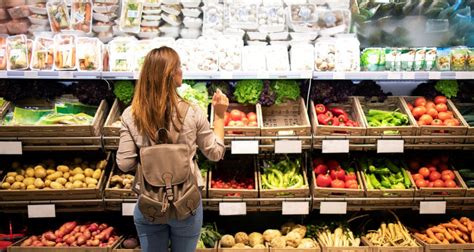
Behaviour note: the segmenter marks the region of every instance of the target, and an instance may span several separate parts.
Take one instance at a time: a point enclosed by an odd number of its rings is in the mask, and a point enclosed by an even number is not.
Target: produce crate
[[[113,175],[117,175],[124,174],[118,168],[115,163],[114,163],[113,167],[107,180],[107,181],[104,194],[104,198],[111,199],[137,199],[138,195],[130,189],[123,189],[111,188],[111,179]]]
[[[233,248],[222,248],[220,242],[217,249],[218,252],[250,252],[248,251],[257,252],[269,252],[269,248],[253,249],[245,248],[247,249]]]
[[[5,100],[2,106],[0,106],[0,118],[4,118],[5,115],[8,110],[8,109],[11,105],[10,102],[6,101]]]
[[[262,122],[263,120],[261,136],[311,136],[311,126],[305,104],[304,105],[304,100],[301,96],[297,101],[266,107],[261,107],[262,113]],[[272,144],[275,140],[262,140],[262,144]],[[311,145],[311,140],[303,140],[302,145]]]
[[[43,251],[50,252],[70,252],[68,251],[77,252],[112,252],[114,247],[116,247],[118,243],[119,244],[121,239],[119,239],[115,243],[115,244],[110,247],[22,247],[20,246],[22,242],[28,238],[29,237],[25,237],[25,238],[13,244],[9,247],[7,249],[8,252],[45,252]]]
[[[344,111],[348,113],[353,120],[359,122],[359,127],[335,126],[323,125],[319,124],[316,111],[314,102],[311,101],[309,110],[310,110],[311,119],[313,134],[317,136],[366,136],[366,127],[362,115],[362,111],[358,109],[357,103],[355,98],[351,97],[347,103],[332,103],[327,105],[327,107],[336,107],[344,109]],[[363,139],[351,139],[348,141],[352,144],[363,144],[365,140]],[[323,140],[319,139],[314,139],[313,144],[316,145],[321,145]]]
[[[99,180],[95,188],[66,189],[53,189],[49,190],[45,189],[33,190],[28,190],[0,189],[0,200],[5,201],[23,201],[46,200],[69,200],[92,199],[101,199],[102,197],[103,189],[106,182],[106,170],[108,169],[103,169]],[[107,164],[106,168],[110,163],[111,154],[109,151],[106,155]],[[5,182],[7,176],[5,175],[3,178],[1,183]],[[95,162],[96,158],[98,162],[101,158],[92,157]]]
[[[216,252],[218,251],[217,242],[215,248],[211,248],[199,249],[200,248],[196,249],[196,252]]]
[[[315,240],[315,243],[319,246],[316,248],[273,248],[269,247],[269,252],[310,252],[308,251],[315,252],[320,252],[321,250],[318,243]]]
[[[431,188],[427,187],[421,188],[416,187],[418,188],[415,190],[415,196],[420,197],[464,197],[466,193],[466,189],[467,189],[460,175],[457,171],[454,171],[455,177],[455,182],[461,187],[459,188]]]
[[[470,187],[468,187],[464,181],[461,178],[462,188],[466,188],[465,197],[474,197],[474,188]],[[474,204],[474,200],[467,199],[463,201],[464,205],[470,205]],[[457,170],[456,172],[455,170],[455,175],[458,175],[462,178]]]
[[[366,246],[354,247],[328,247],[321,245],[321,252],[370,252],[372,251],[370,247]]]
[[[410,180],[412,184],[412,188],[403,190],[397,189],[368,189],[366,180],[364,172],[361,172],[361,178],[363,182],[367,198],[412,198],[409,200],[402,200],[386,201],[368,200],[363,204],[370,205],[393,205],[412,204],[414,201],[413,197],[415,196],[415,183],[410,175]]]
[[[256,113],[258,126],[256,127],[234,127],[226,126],[224,127],[225,133],[225,137],[240,137],[244,136],[249,137],[256,137],[260,136],[263,123],[262,122],[262,113],[261,109],[260,104],[252,105],[247,105],[235,103],[230,103],[228,107],[228,112],[234,109],[237,109],[245,113],[249,113],[252,112]],[[211,129],[214,129],[214,108],[215,107],[211,106],[211,114],[210,123]],[[232,140],[225,140],[225,144],[230,144]]]
[[[0,126],[0,137],[93,137],[101,135],[101,128],[105,120],[106,113],[108,109],[108,106],[105,100],[102,100],[90,125],[58,125],[36,126],[31,125],[25,126],[18,125],[12,126]],[[53,143],[56,144],[100,144],[100,140],[83,139],[63,139],[59,140],[53,139],[39,139],[37,140],[22,140],[22,142],[34,145],[49,144]],[[50,106],[54,105],[44,101],[34,100],[26,100],[20,103],[23,106]],[[11,112],[14,108],[13,105],[9,102],[7,110]]]
[[[316,175],[314,171],[312,171],[312,187],[313,197],[318,198],[359,198],[364,197],[364,185],[361,178],[360,172],[356,170],[357,181],[359,185],[359,189],[336,188],[322,187],[317,186],[316,181]],[[352,201],[351,204],[362,204],[362,201]]]
[[[453,112],[454,117],[460,121],[460,126],[437,126],[419,125],[415,120],[415,124],[418,128],[418,135],[423,136],[465,136],[467,133],[467,125],[459,112],[452,102],[448,98],[447,103],[448,110]],[[463,138],[444,139],[428,138],[421,138],[417,139],[415,143],[420,144],[440,145],[438,146],[443,148],[443,144],[460,144],[464,143],[465,139]],[[408,102],[412,103],[417,97],[404,97],[404,103]],[[424,147],[419,147],[420,149],[424,149]],[[462,149],[462,147],[459,148]]]
[[[121,239],[120,239],[118,243],[112,248],[111,252],[141,252],[141,250],[140,248],[132,249],[127,249],[122,247],[122,245],[126,238],[124,237]]]
[[[474,245],[473,243],[459,244],[429,244],[416,237],[415,238],[424,248],[424,252],[470,252],[474,251]]]
[[[474,134],[474,126],[470,126],[467,122],[464,117],[460,112],[459,114],[461,115],[460,119],[462,123],[462,124],[467,126],[467,136],[473,136]],[[474,103],[455,103],[455,106],[458,111],[462,111],[463,107],[464,108],[474,107]],[[468,139],[470,138],[466,138],[465,143],[468,144],[474,144],[474,138]],[[474,149],[474,147],[465,147],[464,149],[470,150]]]
[[[366,237],[362,237],[361,240],[364,245],[369,246],[372,252],[423,252],[423,248],[422,246],[412,247],[386,247],[374,246]]]
[[[106,137],[119,137],[120,135],[120,126],[117,127],[112,125],[116,121],[120,120],[121,116],[122,113],[125,108],[124,107],[118,100],[116,98],[105,121],[103,129],[103,135]],[[118,146],[119,142],[119,139],[115,140],[116,139],[106,139],[105,142],[106,145],[113,145]]]
[[[373,100],[366,101],[364,97],[355,97],[358,106],[360,111],[364,111],[361,114],[363,118],[364,124],[367,128],[366,136],[383,136],[385,135],[390,136],[394,135],[392,131],[396,131],[399,133],[395,135],[406,136],[416,136],[417,132],[416,123],[413,117],[406,104],[401,97],[388,97],[384,102],[380,102]],[[377,109],[382,110],[393,111],[399,109],[401,113],[407,114],[410,126],[378,127],[373,127],[369,126],[366,115],[369,109]],[[365,143],[370,144],[374,144],[377,142],[376,139],[366,139]],[[414,143],[416,139],[406,139],[404,143]]]
[[[222,160],[216,164],[216,170],[222,169],[224,167],[230,169],[240,170],[244,170],[251,169],[254,179],[254,189],[251,190],[247,189],[220,189],[211,187],[211,182],[213,178],[212,170],[209,171],[209,185],[208,194],[209,198],[214,199],[240,199],[251,198],[255,199],[258,198],[258,176],[257,172],[255,168],[255,159],[244,159],[226,159]],[[254,206],[258,205],[258,201],[251,201],[246,203],[249,206]],[[208,205],[211,206],[218,206],[219,202],[209,202]],[[227,196],[230,194],[237,194],[237,192],[241,196]]]

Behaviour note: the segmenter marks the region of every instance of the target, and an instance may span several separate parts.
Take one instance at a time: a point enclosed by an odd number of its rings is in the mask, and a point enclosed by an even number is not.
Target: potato
[[[45,178],[47,175],[46,170],[41,166],[36,166],[34,169],[36,179],[37,178]]]
[[[54,174],[56,171],[53,169],[50,168],[46,170],[46,174],[49,175]]]
[[[27,168],[25,173],[26,175],[26,177],[34,177],[35,175],[34,169],[30,167],[28,168]]]
[[[1,189],[10,189],[11,185],[11,184],[7,182],[3,182],[5,183],[2,183],[1,187],[3,188]]]
[[[63,175],[64,178],[67,179],[70,177],[70,172],[64,172]]]
[[[5,181],[11,184],[12,184],[16,181],[15,178],[16,174],[15,176],[8,176]]]
[[[29,177],[25,178],[22,182],[28,187],[29,185],[33,185],[35,181],[35,178],[31,177]]]
[[[6,176],[11,177],[9,176],[14,177],[18,175],[20,175],[16,172],[8,172]]]
[[[42,179],[38,178],[34,181],[35,188],[36,187],[40,189],[44,187],[44,183]]]
[[[20,189],[25,190],[26,189],[26,185],[24,183],[20,182],[19,181],[20,185]]]
[[[106,160],[102,160],[98,162],[96,166],[96,169],[101,169],[101,170],[106,168],[107,164],[107,161]]]
[[[69,182],[74,182],[73,177],[71,175],[68,179]]]
[[[47,179],[51,180],[52,181],[56,180],[64,175],[63,174],[61,171],[57,171],[52,174],[48,176],[47,175]]]
[[[29,190],[33,190],[38,189],[34,186],[36,185],[28,185],[26,189]]]
[[[15,178],[16,181],[21,182],[24,180],[24,176],[20,175],[17,175]]]
[[[45,188],[46,187],[50,187],[50,185],[52,181],[47,179],[46,179],[44,183]]]
[[[68,189],[72,189],[73,188],[73,184],[71,182],[67,182],[65,185],[65,188]]]
[[[97,185],[95,184],[89,184],[88,183],[87,188],[96,188]]]
[[[100,169],[96,169],[93,174],[92,178],[99,180],[101,176],[101,174],[102,174]]]
[[[84,172],[82,168],[78,167],[75,168],[69,173],[74,176],[74,175],[79,174],[83,174]]]
[[[62,184],[59,183],[54,181],[55,182],[51,182],[50,187],[53,189],[62,189],[64,188]]]
[[[131,184],[133,182],[129,179],[124,179],[122,183],[124,186],[128,184]]]
[[[82,174],[77,174],[73,176],[73,181],[85,181],[85,176]]]
[[[84,182],[82,184],[82,188],[87,188],[88,185]]]
[[[11,189],[17,190],[21,189],[21,184],[23,183],[19,182],[15,182],[11,185]]]
[[[65,165],[60,165],[55,168],[59,171],[63,172],[64,173],[69,172],[69,167]]]
[[[83,185],[82,181],[77,180],[73,182],[72,187],[75,188],[82,188],[82,183]]]
[[[85,183],[88,184],[92,184],[96,185],[98,182],[96,179],[88,177],[85,178]]]
[[[90,168],[86,168],[84,171],[84,175],[87,177],[92,177],[94,172],[94,170]]]
[[[132,184],[128,184],[124,186],[124,189],[131,189],[132,188]]]
[[[56,183],[57,182],[61,184],[64,185],[68,182],[67,181],[65,178],[61,177],[60,177],[56,179]]]
[[[114,175],[113,177],[112,175],[111,182],[111,183],[115,184],[117,183],[122,184],[123,180],[123,178],[122,177],[118,175]]]

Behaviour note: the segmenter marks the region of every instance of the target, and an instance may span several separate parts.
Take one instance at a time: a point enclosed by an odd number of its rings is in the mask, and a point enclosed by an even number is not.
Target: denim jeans
[[[134,213],[134,221],[140,242],[141,250],[144,252],[168,252],[169,243],[171,240],[171,252],[195,252],[197,244],[199,238],[203,220],[203,215],[202,200],[196,212],[196,215],[188,217],[187,219],[180,221],[174,219],[170,220],[168,224],[154,224],[150,223],[146,220],[137,206],[135,206]]]

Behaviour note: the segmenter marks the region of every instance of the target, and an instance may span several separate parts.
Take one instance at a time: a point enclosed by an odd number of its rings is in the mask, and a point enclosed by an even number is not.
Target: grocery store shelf
[[[449,71],[445,72],[438,72],[432,71],[434,72],[313,72],[313,79],[320,80],[342,80],[346,79],[351,80],[429,80],[452,79],[474,79],[474,72],[453,72]]]

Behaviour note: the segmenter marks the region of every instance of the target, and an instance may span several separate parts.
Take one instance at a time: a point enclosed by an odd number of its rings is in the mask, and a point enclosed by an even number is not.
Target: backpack
[[[139,153],[139,164],[137,168],[133,190],[139,195],[137,205],[139,209],[147,221],[156,224],[166,224],[171,219],[183,220],[192,215],[195,215],[196,211],[200,204],[201,196],[197,184],[196,178],[191,171],[190,160],[191,151],[186,144],[178,144],[177,141],[183,125],[177,119],[175,124],[179,130],[177,133],[171,125],[170,131],[163,129],[159,129],[157,133],[158,139],[169,139],[164,143],[158,140],[154,145],[140,148]],[[178,107],[180,115],[184,115],[183,123],[190,106],[185,102],[179,102]]]

